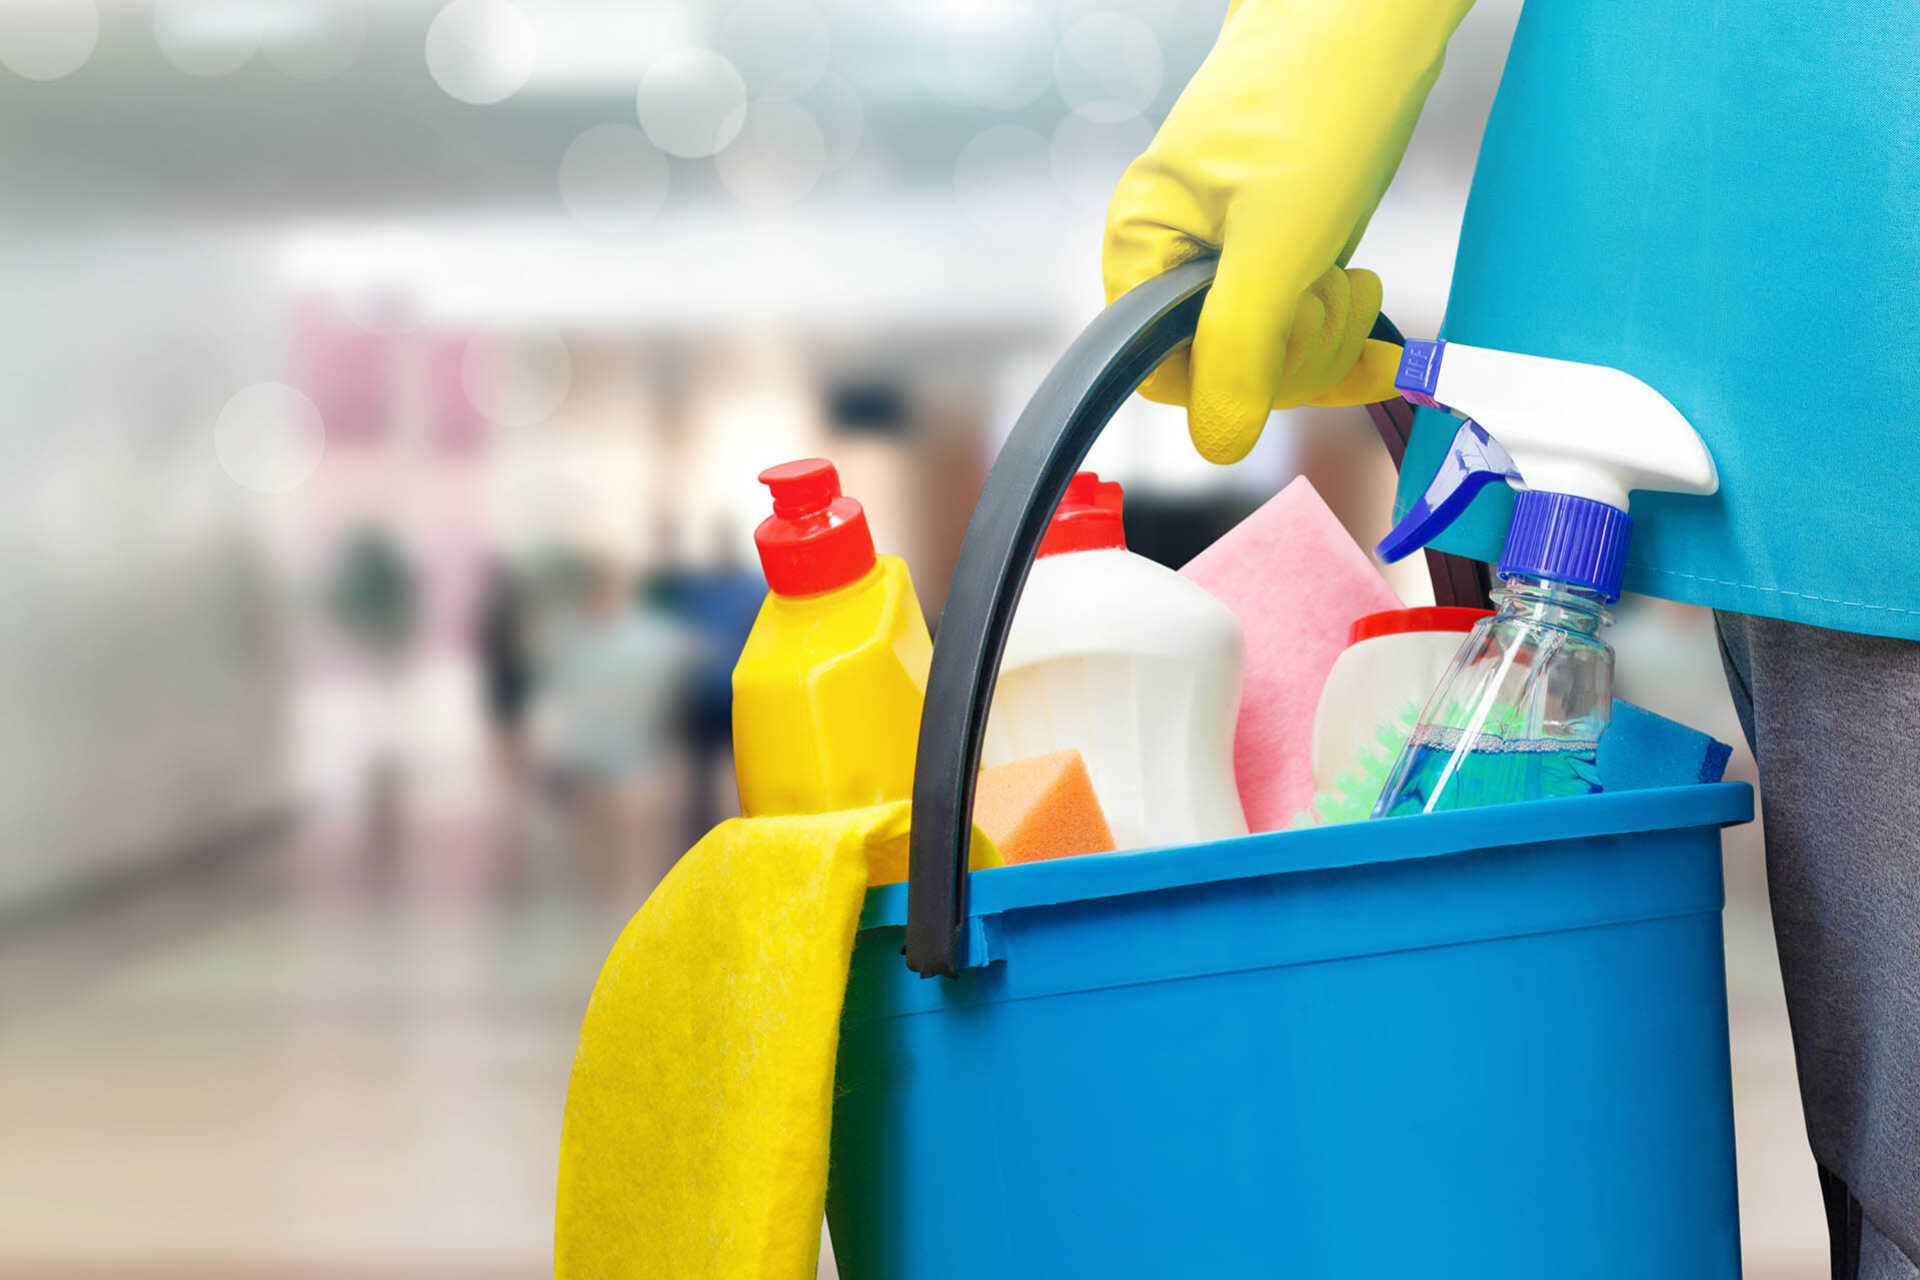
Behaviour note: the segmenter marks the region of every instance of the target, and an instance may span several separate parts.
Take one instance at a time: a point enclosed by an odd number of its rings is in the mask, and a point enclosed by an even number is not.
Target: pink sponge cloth
[[[1189,563],[1181,573],[1232,608],[1242,625],[1246,642],[1245,677],[1235,743],[1235,775],[1250,831],[1280,830],[1311,801],[1314,789],[1310,756],[1313,722],[1322,687],[1356,617],[1402,606],[1400,601],[1304,477],[1297,479]]]
[[[974,822],[1010,864],[1114,850],[1115,843],[1079,751],[1069,749],[1047,755],[1009,762],[981,771],[976,791]]]

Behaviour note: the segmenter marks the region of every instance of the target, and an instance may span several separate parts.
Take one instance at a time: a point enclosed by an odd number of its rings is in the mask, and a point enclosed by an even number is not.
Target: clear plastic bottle
[[[1546,578],[1515,576],[1495,594],[1496,614],[1477,623],[1435,690],[1373,813],[1380,817],[1592,793],[1599,790],[1597,743],[1610,722],[1614,652],[1598,634],[1611,620],[1598,591]]]

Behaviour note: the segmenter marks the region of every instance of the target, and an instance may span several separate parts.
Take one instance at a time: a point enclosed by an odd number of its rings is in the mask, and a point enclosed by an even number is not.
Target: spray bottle
[[[1632,525],[1627,506],[1633,489],[1704,495],[1717,490],[1717,472],[1703,442],[1682,414],[1656,390],[1621,370],[1434,341],[1408,341],[1395,384],[1408,400],[1465,418],[1432,482],[1378,549],[1388,562],[1405,557],[1443,531],[1488,483],[1503,479],[1519,492],[1498,570],[1497,612],[1474,627],[1436,688],[1374,808],[1375,818],[1599,791],[1597,747],[1611,717],[1613,650],[1599,637],[1619,592]]]

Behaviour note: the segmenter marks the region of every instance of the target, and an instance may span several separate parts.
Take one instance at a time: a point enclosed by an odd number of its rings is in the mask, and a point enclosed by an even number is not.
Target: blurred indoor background
[[[0,452],[0,1144],[0,1275],[527,1277],[548,1272],[555,1153],[573,1038],[598,964],[621,924],[696,833],[732,810],[725,675],[762,591],[749,537],[766,504],[759,468],[816,452],[835,458],[884,548],[905,555],[932,619],[991,454],[1050,359],[1099,305],[1099,224],[1108,192],[1207,50],[1224,0],[0,0]],[[1126,484],[1134,545],[1176,564],[1295,474],[1307,473],[1364,544],[1385,531],[1391,470],[1359,411],[1280,414],[1252,460],[1220,471],[1191,455],[1180,413],[1135,403],[1114,423],[1093,464]],[[1817,1275],[1824,1250],[1752,829],[1731,835],[1729,935],[1746,1243],[1754,1280]],[[1385,277],[1389,312],[1409,334],[1438,328],[1469,171],[1519,3],[1483,0],[1462,30],[1405,165],[1355,260]],[[1619,626],[1624,694],[1737,741],[1708,626],[1694,611],[1641,601]]]

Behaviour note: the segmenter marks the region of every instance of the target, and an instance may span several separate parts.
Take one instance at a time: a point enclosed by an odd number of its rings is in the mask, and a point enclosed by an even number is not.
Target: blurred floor
[[[419,821],[394,858],[371,858],[355,823],[327,817],[274,850],[198,870],[152,893],[16,939],[0,950],[0,1086],[11,1158],[0,1162],[0,1274],[182,1276],[533,1276],[549,1273],[553,1172],[573,1038],[598,965],[634,902],[538,867],[508,868],[486,815],[448,813]]]

